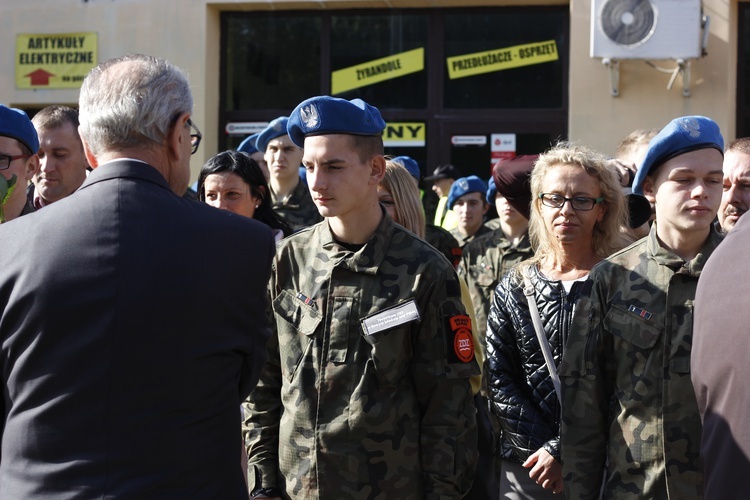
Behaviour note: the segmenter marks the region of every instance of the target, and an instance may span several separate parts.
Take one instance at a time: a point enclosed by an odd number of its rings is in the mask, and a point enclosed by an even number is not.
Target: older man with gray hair
[[[102,62],[84,79],[80,96],[80,131],[88,161],[94,170],[75,194],[0,228],[0,302],[0,362],[3,387],[0,498],[248,498],[240,463],[240,404],[256,383],[268,335],[265,321],[266,289],[274,248],[270,229],[257,221],[183,199],[189,177],[189,160],[201,137],[191,118],[193,101],[184,72],[164,60],[142,55],[130,55]]]

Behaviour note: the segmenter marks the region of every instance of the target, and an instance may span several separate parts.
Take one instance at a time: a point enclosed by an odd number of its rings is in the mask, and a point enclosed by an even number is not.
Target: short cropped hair
[[[48,106],[37,112],[31,120],[37,130],[44,129],[55,129],[69,123],[77,130],[79,123],[78,111],[71,107],[59,105]]]
[[[131,54],[102,62],[88,73],[81,87],[79,114],[81,134],[95,156],[101,152],[140,147],[157,147],[163,143],[170,129],[181,114],[192,112],[193,100],[185,72],[163,59],[140,54]]]
[[[361,162],[364,163],[370,160],[373,156],[382,155],[384,154],[384,146],[381,136],[372,136],[350,135],[352,148],[358,153]]]
[[[547,174],[555,168],[566,165],[579,168],[596,179],[600,188],[606,210],[601,221],[594,226],[592,244],[594,252],[601,258],[605,258],[630,243],[630,236],[625,230],[628,226],[628,216],[626,200],[616,176],[610,167],[607,158],[601,154],[584,147],[563,142],[542,154],[537,160],[531,174],[531,192],[532,198],[529,231],[530,242],[535,250],[533,261],[539,263],[556,253],[557,243],[553,236],[548,233],[542,214],[541,201],[538,196],[542,191],[542,184]]]
[[[746,154],[750,154],[750,137],[745,137],[743,138],[739,138],[732,141],[725,147],[725,152],[737,152]]]
[[[616,157],[621,158],[628,156],[642,144],[647,145],[653,137],[657,135],[660,130],[655,128],[653,129],[637,129],[632,132],[623,138],[618,145],[616,151]]]

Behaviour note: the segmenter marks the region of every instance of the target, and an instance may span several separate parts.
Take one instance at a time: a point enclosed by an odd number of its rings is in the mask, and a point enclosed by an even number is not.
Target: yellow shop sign
[[[455,79],[514,68],[559,60],[555,39],[536,43],[520,45],[499,49],[447,58],[447,67],[450,79]]]
[[[337,94],[352,90],[424,70],[424,47],[408,51],[360,64],[332,72],[331,78],[332,94]]]
[[[57,88],[80,88],[82,82],[88,71],[98,64],[97,55],[97,33],[67,33],[63,34],[17,34],[15,65],[16,88],[20,89]]]
[[[383,142],[385,147],[425,147],[425,122],[388,122],[382,133]]]

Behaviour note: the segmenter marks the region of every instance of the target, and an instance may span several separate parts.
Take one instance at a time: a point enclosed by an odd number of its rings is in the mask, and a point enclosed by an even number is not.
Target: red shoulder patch
[[[453,344],[454,352],[458,359],[465,363],[471,362],[474,358],[474,346],[473,337],[471,329],[471,318],[467,315],[458,315],[450,318],[449,321],[450,327],[454,334]]]

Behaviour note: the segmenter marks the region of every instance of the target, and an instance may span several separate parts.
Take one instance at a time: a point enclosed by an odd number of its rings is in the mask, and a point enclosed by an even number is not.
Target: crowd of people
[[[725,143],[717,123],[705,116],[678,116],[661,129],[637,130],[622,140],[613,159],[580,144],[562,142],[542,151],[497,161],[487,180],[442,163],[427,178],[414,158],[384,156],[381,112],[369,102],[324,96],[310,97],[232,150],[215,153],[202,167],[191,196],[189,161],[203,138],[192,118],[193,101],[184,72],[163,59],[136,54],[101,62],[83,81],[78,109],[50,105],[30,119],[23,111],[0,105],[0,173],[14,185],[3,201],[0,254],[0,365],[3,379],[0,495],[4,498],[415,498],[497,499],[740,498],[750,466],[750,391],[745,389],[744,254],[750,229],[743,216],[750,206],[750,137]],[[435,214],[426,217],[422,195],[431,187],[439,197]]]

